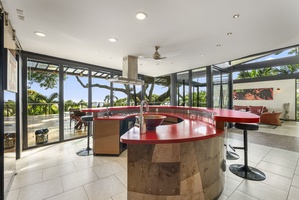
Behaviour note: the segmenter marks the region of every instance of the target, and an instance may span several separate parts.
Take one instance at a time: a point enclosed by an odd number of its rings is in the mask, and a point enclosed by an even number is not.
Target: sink
[[[152,114],[145,114],[143,115],[146,125],[146,129],[149,130],[155,130],[157,126],[161,125],[166,117],[167,116],[162,115]],[[136,117],[139,121],[139,116],[137,116]]]

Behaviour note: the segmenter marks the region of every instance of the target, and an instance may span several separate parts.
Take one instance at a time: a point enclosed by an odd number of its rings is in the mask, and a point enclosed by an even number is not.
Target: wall
[[[241,89],[264,88],[273,88],[274,92],[273,96],[273,100],[233,100],[233,105],[243,105],[247,106],[251,105],[252,106],[259,105],[266,106],[269,110],[269,112],[275,111],[279,111],[283,112],[283,104],[286,103],[290,103],[289,118],[291,120],[295,120],[296,94],[296,80],[294,79],[287,79],[285,80],[266,81],[260,82],[255,82],[245,83],[233,84],[233,89]],[[283,119],[283,114],[279,117]],[[278,91],[277,88],[281,88]]]

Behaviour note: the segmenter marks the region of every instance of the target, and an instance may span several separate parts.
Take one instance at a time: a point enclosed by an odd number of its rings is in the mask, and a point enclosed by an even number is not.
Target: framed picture
[[[255,88],[251,89],[240,89],[234,90],[233,95],[233,99],[236,100],[273,100],[273,88]]]
[[[6,90],[10,91],[11,92],[17,93],[18,85],[17,77],[18,67],[17,69],[18,64],[16,60],[9,50],[7,50],[7,86]]]

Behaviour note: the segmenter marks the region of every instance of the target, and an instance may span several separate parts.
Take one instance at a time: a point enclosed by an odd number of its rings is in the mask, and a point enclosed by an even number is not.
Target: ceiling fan
[[[165,57],[161,57],[160,53],[158,51],[160,47],[161,46],[155,46],[155,52],[152,56],[153,59],[156,60],[161,60],[167,58]]]
[[[146,57],[144,56],[139,55],[138,57],[140,58],[144,58],[154,60],[159,61],[166,58],[167,57],[161,57],[160,53],[158,51],[160,47],[161,46],[155,46],[155,51],[153,55],[151,56]]]

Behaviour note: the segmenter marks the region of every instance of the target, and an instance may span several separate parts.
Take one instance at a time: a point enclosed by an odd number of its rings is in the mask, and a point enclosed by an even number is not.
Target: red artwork
[[[273,100],[273,88],[257,88],[253,89],[242,89],[234,90],[233,95],[233,99],[236,100]]]

